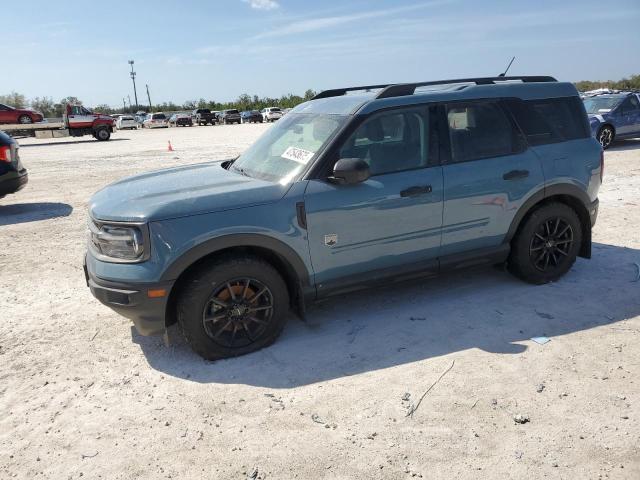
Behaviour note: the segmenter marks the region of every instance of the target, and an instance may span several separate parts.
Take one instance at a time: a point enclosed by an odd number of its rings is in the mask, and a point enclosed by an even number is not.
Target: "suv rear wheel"
[[[282,278],[272,265],[256,257],[248,256],[240,256],[227,259],[217,259],[208,263],[193,274],[180,294],[177,305],[178,319],[186,338],[193,350],[205,359],[212,360],[241,355],[258,350],[273,343],[281,332],[286,322],[289,306],[289,298],[287,288]]]
[[[536,284],[542,284],[557,280],[569,270],[575,261],[581,246],[582,238],[581,223],[575,211],[564,203],[550,203],[535,210],[525,221],[512,241],[511,252],[508,262],[509,270],[518,277],[528,282]]]

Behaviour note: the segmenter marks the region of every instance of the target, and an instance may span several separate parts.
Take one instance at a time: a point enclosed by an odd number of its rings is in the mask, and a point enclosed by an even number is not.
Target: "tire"
[[[214,360],[242,355],[261,349],[273,343],[280,334],[286,322],[289,308],[289,296],[285,282],[272,265],[259,258],[251,256],[238,256],[214,259],[196,270],[188,280],[178,296],[177,303],[178,320],[187,341],[196,353],[207,360]],[[250,319],[252,315],[245,310],[255,304],[259,310],[253,313],[255,321]],[[249,338],[249,333],[253,334],[254,338]]]
[[[108,141],[110,138],[110,134],[111,134],[108,128],[98,128],[94,133],[94,137],[99,141]]]
[[[33,119],[28,115],[20,115],[18,118],[18,123],[21,124],[31,124],[33,123]]]
[[[562,203],[549,203],[533,211],[523,222],[511,243],[511,251],[507,265],[511,273],[524,281],[535,284],[543,284],[558,280],[572,267],[580,250],[582,241],[582,226],[579,218],[575,211],[567,205]]]
[[[609,148],[613,142],[615,137],[615,133],[612,127],[608,125],[603,125],[599,130],[596,137],[599,142],[602,146],[604,151]]]

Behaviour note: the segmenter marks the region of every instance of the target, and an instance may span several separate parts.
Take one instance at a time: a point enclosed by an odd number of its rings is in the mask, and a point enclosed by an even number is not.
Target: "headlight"
[[[149,258],[149,238],[147,224],[102,223],[89,219],[89,232],[88,245],[91,250],[98,259],[110,262],[123,263],[134,263],[143,261]]]

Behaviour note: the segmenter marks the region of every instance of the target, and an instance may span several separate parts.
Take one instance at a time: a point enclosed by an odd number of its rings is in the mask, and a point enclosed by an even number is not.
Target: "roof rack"
[[[519,81],[527,83],[532,82],[557,82],[556,78],[549,76],[500,76],[496,77],[488,77],[457,79],[423,82],[400,84],[375,85],[325,90],[316,95],[313,99],[327,98],[344,95],[348,92],[353,91],[381,89],[382,91],[377,94],[375,98],[385,98],[411,95],[415,93],[416,88],[426,86],[468,83],[474,83],[477,85],[486,85],[495,84],[496,82]]]
[[[348,91],[356,91],[365,90],[363,91],[378,89],[383,89],[393,84],[382,84],[380,85],[375,85],[352,87],[335,89],[325,90],[317,94],[313,98],[313,100],[318,99],[345,95]]]

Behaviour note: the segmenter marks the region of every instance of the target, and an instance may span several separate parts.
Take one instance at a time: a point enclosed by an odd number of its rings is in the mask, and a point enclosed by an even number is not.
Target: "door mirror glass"
[[[328,179],[334,183],[341,184],[356,184],[366,181],[370,176],[370,171],[369,166],[366,161],[360,158],[344,158],[337,161],[333,170],[333,176]]]

